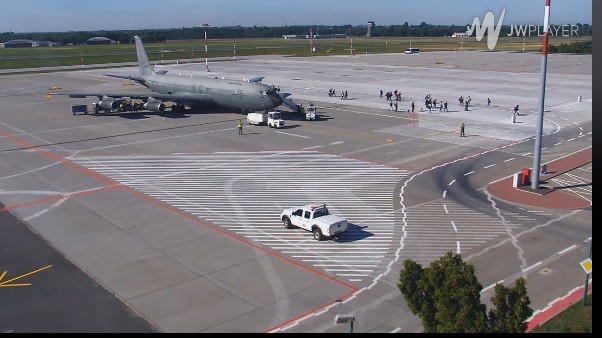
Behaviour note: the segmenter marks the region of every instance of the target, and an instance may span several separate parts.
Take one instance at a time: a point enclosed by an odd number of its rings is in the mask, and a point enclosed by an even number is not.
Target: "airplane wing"
[[[106,97],[113,98],[127,98],[145,100],[152,98],[156,100],[175,102],[182,104],[215,104],[216,102],[209,95],[196,93],[176,93],[172,94],[150,93],[48,93],[49,96],[57,95],[68,96],[71,98],[77,98],[96,97],[100,100]]]
[[[105,76],[123,79],[130,80],[143,84],[145,81],[145,79],[141,77],[140,77],[125,75],[105,74],[104,74]]]

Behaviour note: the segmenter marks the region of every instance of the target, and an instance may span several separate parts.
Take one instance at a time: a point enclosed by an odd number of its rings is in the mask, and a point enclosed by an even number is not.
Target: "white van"
[[[414,54],[419,53],[419,48],[408,48],[405,50],[405,54]]]

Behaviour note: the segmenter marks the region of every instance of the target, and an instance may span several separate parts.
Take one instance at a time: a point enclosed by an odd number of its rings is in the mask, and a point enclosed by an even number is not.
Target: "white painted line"
[[[448,185],[449,186],[453,185],[456,181],[455,179],[451,181]]]
[[[341,141],[337,141],[337,142],[330,143],[329,145],[335,145],[342,144],[345,142]]]
[[[556,143],[553,145],[556,146],[563,144],[560,142]]]
[[[484,169],[487,169],[491,167],[495,166],[495,164],[490,164],[492,165],[485,166]]]
[[[397,328],[391,331],[390,333],[395,333],[400,331],[402,329],[398,327]]]
[[[356,295],[354,295],[352,296],[341,303],[346,303],[354,299],[355,297],[356,299]]]
[[[572,139],[568,139],[567,141],[573,141],[576,139],[574,138],[570,138]]]
[[[322,148],[323,146],[324,145],[320,145],[316,146],[303,148],[303,150],[309,150],[313,149]]]
[[[443,206],[446,214],[448,214],[449,213],[447,207],[445,203]]]
[[[514,160],[514,158],[509,158],[511,159],[504,160],[504,162],[508,162],[512,160]]]
[[[464,176],[467,176],[472,174],[476,172],[474,171],[470,171],[472,172],[465,173]]]
[[[455,225],[454,221],[451,221],[451,223],[456,233],[458,231]]]
[[[460,254],[461,253],[460,248],[460,243],[461,242],[457,241],[457,254]]]
[[[546,147],[542,147],[541,150],[546,150],[548,148]]]
[[[443,193],[442,197],[445,198],[447,190],[446,192],[446,189]]]
[[[495,285],[499,284],[503,284],[504,282],[504,280],[501,280],[496,283],[490,285],[482,289],[481,293],[482,293],[491,288],[495,287]]]
[[[527,156],[528,156],[532,153],[530,152],[526,153],[525,153],[520,156],[524,156],[522,157]]]
[[[527,272],[527,271],[532,269],[537,266],[543,264],[543,262],[541,261],[538,262],[522,270],[522,272]]]
[[[275,132],[277,133],[293,136],[303,138],[308,138],[308,139],[312,137],[301,135],[300,135],[289,133],[278,131]]]
[[[557,253],[560,255],[564,254],[566,252],[571,250],[577,246],[575,245],[573,245]]]
[[[299,322],[295,322],[287,326],[280,329],[281,330],[287,330],[295,326],[299,325]]]

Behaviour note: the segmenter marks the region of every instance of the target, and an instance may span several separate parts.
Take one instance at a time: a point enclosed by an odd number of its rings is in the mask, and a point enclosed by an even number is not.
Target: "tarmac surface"
[[[69,104],[90,104],[90,100],[45,97],[50,87],[65,91],[146,91],[103,76],[107,73],[136,74],[137,67],[0,76],[0,202],[0,257],[10,259],[0,261],[0,286],[17,283],[24,285],[0,288],[0,332],[247,332],[326,333],[347,332],[348,327],[332,323],[336,313],[352,313],[357,317],[355,332],[421,332],[421,321],[409,311],[396,285],[403,259],[413,259],[424,266],[452,250],[474,265],[485,303],[491,298],[496,283],[511,284],[518,276],[526,276],[535,322],[582,284],[584,275],[579,263],[587,256],[592,234],[592,121],[591,56],[550,55],[541,162],[548,170],[540,176],[541,190],[513,186],[513,174],[532,165],[533,137],[536,124],[540,55],[527,53],[435,52],[412,55],[399,54],[301,58],[266,56],[210,63],[210,75],[236,79],[266,76],[263,82],[278,85],[298,103],[314,102],[318,107],[319,120],[311,122],[284,110],[285,129],[244,125],[244,136],[237,133],[236,123],[245,115],[217,109],[158,114],[148,112],[71,116]],[[345,215],[352,224],[340,240],[317,242],[302,229],[285,230],[277,217],[282,209],[310,201],[325,201],[333,213]],[[206,76],[203,64],[156,65],[178,76]],[[390,111],[388,102],[378,96],[379,89],[403,91],[399,111]],[[425,109],[422,100],[429,92],[440,102],[449,101],[449,113]],[[327,95],[330,88],[349,91],[349,101]],[[460,95],[473,97],[469,110],[460,109],[456,101]],[[511,121],[513,107],[520,103],[521,115]],[[459,124],[466,123],[466,137],[458,137]],[[413,100],[418,108],[414,114],[407,110]],[[60,315],[43,317],[46,310]]]

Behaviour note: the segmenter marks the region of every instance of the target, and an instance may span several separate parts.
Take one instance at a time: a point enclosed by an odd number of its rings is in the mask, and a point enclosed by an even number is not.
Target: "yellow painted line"
[[[7,284],[9,283],[23,278],[28,276],[42,271],[52,267],[52,264],[47,266],[33,271],[14,278],[0,283],[0,287],[22,286],[28,286],[32,284]],[[6,270],[0,277],[0,282],[7,273]]]

